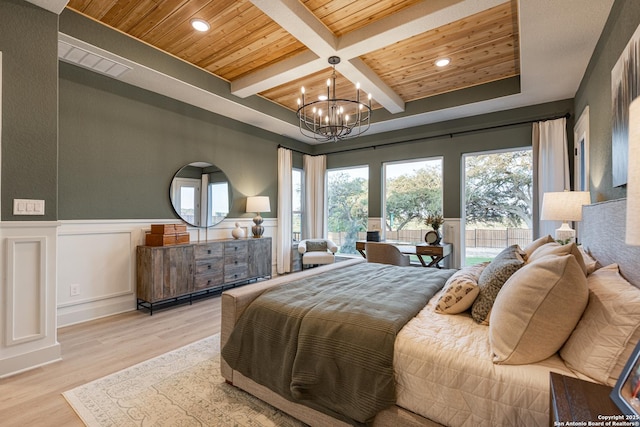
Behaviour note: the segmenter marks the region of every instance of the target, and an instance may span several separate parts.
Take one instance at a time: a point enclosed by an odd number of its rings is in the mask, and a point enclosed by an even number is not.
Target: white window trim
[[[590,126],[589,113],[589,106],[586,106],[580,116],[574,127],[574,191],[589,191],[590,184],[589,165],[589,130]],[[586,188],[580,188],[580,176],[584,173],[586,184],[585,183]],[[584,172],[581,168],[582,162],[579,161],[582,155],[584,158]],[[584,143],[582,147],[578,144],[582,139]]]

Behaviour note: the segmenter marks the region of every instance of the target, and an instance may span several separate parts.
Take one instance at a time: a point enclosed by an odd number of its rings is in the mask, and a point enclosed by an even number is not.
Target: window
[[[303,170],[294,168],[292,171],[292,223],[293,241],[300,241],[302,231],[303,193]]]
[[[355,246],[356,240],[365,240],[368,218],[368,186],[369,174],[368,167],[356,167],[352,168],[327,170],[327,216],[328,238],[336,243],[339,247],[338,253],[345,254],[358,254]]]
[[[532,241],[533,182],[532,153],[531,147],[517,150],[468,154],[463,157],[464,166],[463,171],[463,204],[462,227],[464,238],[463,265],[471,265],[492,259],[503,249],[514,244],[519,244],[522,248]]]
[[[384,179],[384,235],[386,240],[396,240],[408,242],[422,242],[427,229],[423,221],[428,214],[443,214],[442,158],[406,161],[402,162],[385,163],[383,167]]]
[[[200,220],[200,180],[187,178],[174,178],[172,185],[173,203],[176,211],[184,220],[191,224],[198,225]]]
[[[226,218],[229,212],[229,191],[228,182],[209,183],[208,211],[211,216],[208,221],[207,225],[217,224],[218,223]]]

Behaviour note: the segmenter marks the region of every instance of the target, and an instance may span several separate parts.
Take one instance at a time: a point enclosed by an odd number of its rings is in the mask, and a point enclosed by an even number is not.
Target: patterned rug
[[[205,426],[302,426],[305,425],[252,396],[226,383],[220,373],[219,334],[210,337],[63,393],[69,403],[87,426],[115,427],[136,426],[178,426],[182,427]]]

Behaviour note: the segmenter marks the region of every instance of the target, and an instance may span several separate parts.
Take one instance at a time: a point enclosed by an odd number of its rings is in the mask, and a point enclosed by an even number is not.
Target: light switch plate
[[[23,199],[14,199],[14,215],[45,215],[45,200]]]

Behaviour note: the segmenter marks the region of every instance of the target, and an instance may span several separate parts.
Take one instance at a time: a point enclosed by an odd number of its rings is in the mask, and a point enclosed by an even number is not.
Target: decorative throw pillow
[[[534,251],[543,245],[548,243],[552,243],[555,242],[555,241],[552,236],[548,235],[539,238],[528,244],[523,250],[527,259],[528,261],[528,259]]]
[[[620,275],[617,264],[613,264],[597,270],[588,277],[589,301],[582,318],[560,351],[561,356],[569,367],[586,375],[597,381],[614,385],[624,364],[630,355],[630,351],[637,343],[637,331],[640,326],[640,290],[632,285]],[[634,343],[632,338],[636,334]]]
[[[493,362],[497,364],[526,364],[538,362],[551,356],[561,348],[577,324],[587,304],[588,299],[587,278],[573,255],[555,256],[550,254],[526,265],[511,276],[498,295],[492,310],[489,329],[489,337]]]
[[[531,262],[548,255],[564,255],[569,254],[573,255],[586,276],[587,274],[587,268],[581,253],[577,245],[574,242],[563,245],[554,242],[542,245],[531,254],[526,262]]]
[[[435,311],[444,314],[458,314],[468,309],[473,303],[479,292],[478,279],[482,271],[489,263],[487,262],[462,268],[456,272],[449,278],[445,284],[442,292],[435,306]]]
[[[509,277],[524,265],[523,252],[517,244],[506,248],[499,254],[487,265],[479,276],[478,283],[480,291],[472,306],[472,317],[478,323],[485,324],[489,324],[489,316],[494,302],[500,290]]]
[[[318,241],[309,240],[306,242],[306,246],[307,252],[316,252],[320,251],[321,252],[327,251],[327,245],[326,241],[322,241],[318,240]]]

